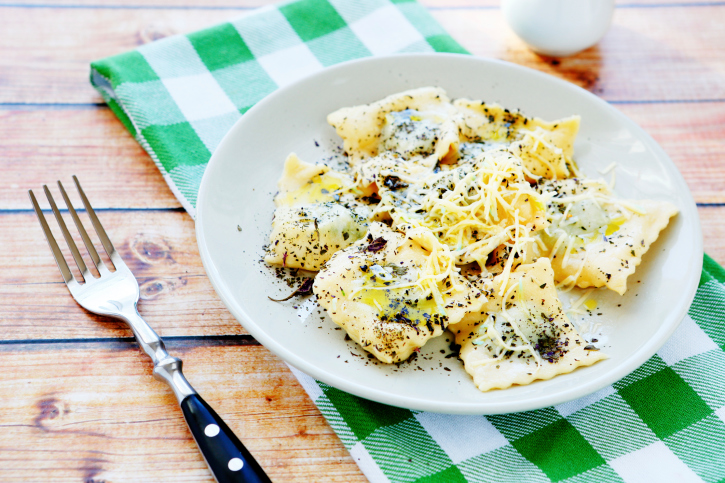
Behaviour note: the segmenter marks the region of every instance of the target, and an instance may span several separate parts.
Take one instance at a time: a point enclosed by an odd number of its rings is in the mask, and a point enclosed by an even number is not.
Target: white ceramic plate
[[[337,388],[379,402],[414,409],[449,413],[490,414],[536,409],[582,397],[603,388],[630,373],[652,356],[678,326],[694,296],[702,265],[702,238],[696,207],[687,186],[668,156],[642,129],[610,105],[586,91],[562,80],[513,64],[454,54],[416,54],[360,60],[338,65],[274,92],[245,114],[223,140],[206,169],[198,197],[196,231],[202,260],[213,285],[228,309],[256,339],[287,362],[315,378]],[[416,361],[399,367],[370,363],[364,352],[344,338],[344,332],[312,309],[313,301],[274,303],[267,296],[279,297],[291,292],[261,260],[268,238],[273,211],[273,197],[286,155],[295,151],[304,161],[317,162],[330,155],[341,142],[326,121],[327,114],[341,107],[368,103],[403,90],[431,85],[444,87],[451,98],[466,97],[522,109],[524,113],[550,120],[578,113],[583,117],[574,157],[590,178],[616,160],[616,192],[624,198],[670,200],[681,210],[647,254],[637,272],[629,280],[630,289],[624,297],[602,290],[596,294],[600,344],[611,358],[552,380],[483,393],[477,390],[456,357],[444,357],[450,353],[444,336],[425,345]]]

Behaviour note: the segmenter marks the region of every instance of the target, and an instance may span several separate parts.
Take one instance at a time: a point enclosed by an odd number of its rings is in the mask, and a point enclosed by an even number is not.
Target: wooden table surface
[[[363,475],[285,365],[252,338],[224,308],[205,275],[197,249],[192,219],[183,211],[148,156],[127,133],[88,82],[89,62],[171,34],[188,32],[234,17],[268,2],[264,0],[46,0],[36,3],[19,0],[0,4],[0,429],[0,481],[137,482],[212,481],[169,389],[151,377],[152,365],[120,323],[90,315],[74,303],[61,279],[28,201],[27,190],[78,175],[114,242],[142,285],[140,311],[166,341],[170,352],[183,358],[188,378],[247,445],[274,481],[365,481]],[[530,53],[505,25],[496,0],[424,0],[434,17],[466,48],[477,55],[508,60],[566,79],[604,98],[646,129],[672,158],[686,180],[698,204],[707,253],[725,265],[725,89],[725,2],[696,0],[620,0],[610,31],[599,45],[573,57],[558,60]]]

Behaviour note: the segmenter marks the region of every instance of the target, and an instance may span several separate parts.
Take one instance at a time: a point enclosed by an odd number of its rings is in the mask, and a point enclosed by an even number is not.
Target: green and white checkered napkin
[[[497,416],[459,416],[410,411],[367,401],[322,384],[295,370],[298,378],[368,478],[375,482],[496,482],[561,481],[654,482],[725,481],[725,271],[706,256],[701,283],[689,315],[666,345],[643,366],[619,382],[585,398],[541,410]],[[360,57],[406,52],[465,52],[417,2],[386,0],[302,0],[254,11],[250,15],[194,33],[166,38],[92,64],[91,80],[126,127],[151,156],[183,205],[193,217],[197,191],[207,162],[225,133],[252,105],[277,88],[332,64]]]

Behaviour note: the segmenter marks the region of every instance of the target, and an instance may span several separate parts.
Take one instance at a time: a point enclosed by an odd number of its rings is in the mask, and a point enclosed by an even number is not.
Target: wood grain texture
[[[148,155],[132,137],[109,108],[102,106],[90,109],[78,108],[71,110],[0,110],[0,158],[2,162],[2,187],[0,191],[0,209],[27,209],[31,207],[26,190],[40,188],[57,180],[70,184],[72,174],[78,176],[95,208],[121,207],[128,208],[180,208],[180,204],[166,185],[160,172]]]
[[[725,102],[697,103],[687,102],[685,103],[650,104],[622,104],[614,106],[636,122],[658,142],[672,159],[687,183],[696,201],[700,203],[725,203]]]
[[[722,266],[725,266],[725,206],[719,206],[717,207],[702,207],[698,209],[703,232],[704,242],[704,251]]]
[[[0,466],[0,482],[48,481],[59,482],[213,482],[210,474],[186,426],[181,412],[170,390],[151,376],[152,364],[132,342],[0,346]],[[202,347],[187,343],[168,344],[170,352],[183,358],[186,375],[198,391],[236,433],[275,482],[359,482],[366,481],[341,443],[284,363],[260,346],[241,346],[219,343]]]
[[[73,8],[84,6],[92,8],[101,8],[116,9],[120,8],[135,9],[151,8],[155,9],[174,8],[197,9],[253,9],[276,3],[279,0],[210,0],[203,2],[199,0],[155,0],[151,2],[116,0],[51,0],[40,2],[32,0],[22,0],[11,3],[13,5],[21,5],[31,8],[41,5],[47,5],[60,7]],[[499,8],[502,0],[418,0],[421,4],[432,10],[441,9],[490,9]],[[624,8],[662,8],[687,6],[696,7],[704,5],[723,3],[718,1],[686,0],[616,0],[616,6]],[[0,9],[4,5],[0,4]]]
[[[142,297],[138,310],[161,336],[240,334],[247,333],[223,305],[207,278],[199,257],[192,219],[184,212],[133,211],[129,212],[106,211],[98,215],[114,245],[139,281]],[[63,338],[129,337],[132,333],[122,323],[90,314],[75,303],[62,280],[34,213],[1,214],[3,249],[0,254],[0,331],[4,340]],[[54,220],[48,220],[70,265],[74,264]],[[83,246],[80,238],[76,237],[77,246]],[[66,222],[72,226],[72,220],[66,215]],[[86,226],[91,227],[90,221],[84,219]],[[102,245],[96,240],[97,248]]]
[[[0,18],[0,51],[4,53],[0,60],[0,103],[102,103],[102,98],[91,86],[88,79],[91,61],[127,51],[145,43],[176,33],[193,31],[223,21],[244,12],[225,10],[200,10],[191,12],[187,10],[127,9],[95,9],[19,8],[5,7]],[[45,35],[38,36],[39,31]]]
[[[599,44],[574,56],[562,59],[554,59],[540,56],[527,49],[506,24],[500,11],[472,11],[442,10],[434,12],[436,19],[463,45],[475,55],[498,58],[536,69],[564,79],[585,88],[610,101],[631,101],[687,99],[725,99],[725,60],[720,53],[725,47],[725,30],[720,27],[722,19],[725,15],[725,5],[698,8],[618,9],[615,13],[612,26]]]
[[[553,74],[590,90],[609,100],[725,99],[725,63],[721,54],[725,47],[725,29],[721,28],[725,5],[717,5],[687,8],[621,8],[616,11],[613,26],[599,45],[570,58],[558,61],[541,57],[528,50],[506,25],[499,9],[435,8],[430,12],[460,43],[474,54],[511,61]],[[249,10],[229,10],[60,8],[20,8],[4,7],[0,19],[0,49],[4,54],[0,59],[0,103],[97,103],[102,101],[87,82],[90,61],[130,50],[146,42],[172,34],[190,32],[249,12]],[[36,25],[33,29],[25,28],[26,22]],[[40,38],[36,31],[45,32]]]

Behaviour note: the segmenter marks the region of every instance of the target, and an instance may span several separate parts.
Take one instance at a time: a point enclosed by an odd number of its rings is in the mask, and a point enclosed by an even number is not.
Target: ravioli
[[[494,294],[482,308],[480,313],[466,315],[461,322],[449,328],[455,333],[456,343],[461,346],[460,353],[465,369],[472,377],[475,385],[482,391],[507,388],[513,385],[525,385],[537,380],[544,380],[570,372],[579,367],[590,365],[608,357],[581,337],[566,316],[559,300],[549,259],[540,257],[535,263],[520,266],[507,278],[500,276],[494,278]]]
[[[347,194],[354,181],[349,175],[331,170],[326,164],[313,164],[302,161],[292,152],[285,161],[282,176],[278,182],[278,192],[275,198],[275,205],[280,206],[291,206],[303,204],[319,203],[335,201]]]
[[[439,264],[446,256],[444,247],[438,245],[433,236],[422,231],[405,234],[393,231],[382,223],[373,223],[367,236],[350,247],[336,253],[315,278],[313,290],[333,321],[346,330],[349,336],[366,350],[383,362],[392,363],[403,361],[433,337],[440,336],[448,325],[459,321],[466,313],[479,311],[486,298],[483,289],[462,277],[454,267],[449,254],[447,270],[441,270]]]
[[[385,152],[358,165],[353,170],[357,185],[365,197],[374,196],[381,199],[386,194],[394,193],[396,198],[400,198],[400,194],[406,191],[409,186],[417,184],[430,175],[430,170],[418,164],[401,162],[400,156],[395,153]]]
[[[622,223],[617,230],[608,236],[604,235],[594,241],[585,242],[584,250],[579,249],[571,253],[565,260],[564,247],[551,254],[552,264],[560,282],[564,282],[576,280],[576,286],[583,288],[604,286],[622,295],[627,291],[627,280],[641,262],[643,256],[658,237],[660,232],[668,225],[669,219],[677,214],[677,208],[669,202],[661,201],[640,200],[636,202],[642,213],[632,212],[629,218]]]
[[[521,159],[524,165],[533,175],[549,179],[568,178],[574,169],[572,157],[574,141],[579,129],[580,119],[577,115],[551,122],[525,116],[517,110],[510,110],[496,104],[488,104],[478,101],[459,99],[452,104],[462,112],[460,133],[463,141],[477,143],[506,143],[513,154]]]
[[[533,175],[549,179],[567,178],[572,174],[573,166],[571,155],[573,151],[573,142],[579,127],[579,117],[572,117],[553,123],[538,122],[539,126],[532,130],[524,133],[523,138],[519,141],[512,143],[509,149],[522,160],[523,164]],[[540,126],[545,124],[546,128]]]
[[[270,264],[315,271],[320,270],[325,262],[338,250],[345,248],[364,236],[367,231],[367,217],[357,209],[351,209],[334,202],[293,206],[279,206],[275,211],[265,262]]]
[[[642,258],[663,229],[667,226],[671,217],[677,214],[677,208],[669,202],[644,200],[630,201],[613,198],[607,186],[597,181],[583,181],[574,179],[548,182],[540,186],[542,190],[554,194],[549,206],[552,224],[542,236],[550,250],[549,256],[558,282],[563,285],[575,285],[582,288],[604,286],[620,294],[625,294],[627,287],[627,278],[634,273]]]
[[[366,233],[370,214],[369,209],[356,201],[349,191],[354,181],[346,174],[334,172],[326,165],[315,165],[303,162],[294,153],[289,155],[285,163],[283,175],[278,184],[279,191],[275,198],[277,206],[274,215],[270,240],[264,262],[287,267],[318,271],[334,252],[352,244]]]
[[[454,158],[458,141],[458,125],[455,119],[456,113],[443,89],[431,87],[410,90],[392,95],[372,104],[343,108],[328,115],[328,123],[336,129],[337,133],[344,141],[344,149],[353,163],[376,156],[383,151],[395,152],[407,160],[414,160],[432,168],[439,160],[448,157]]]

